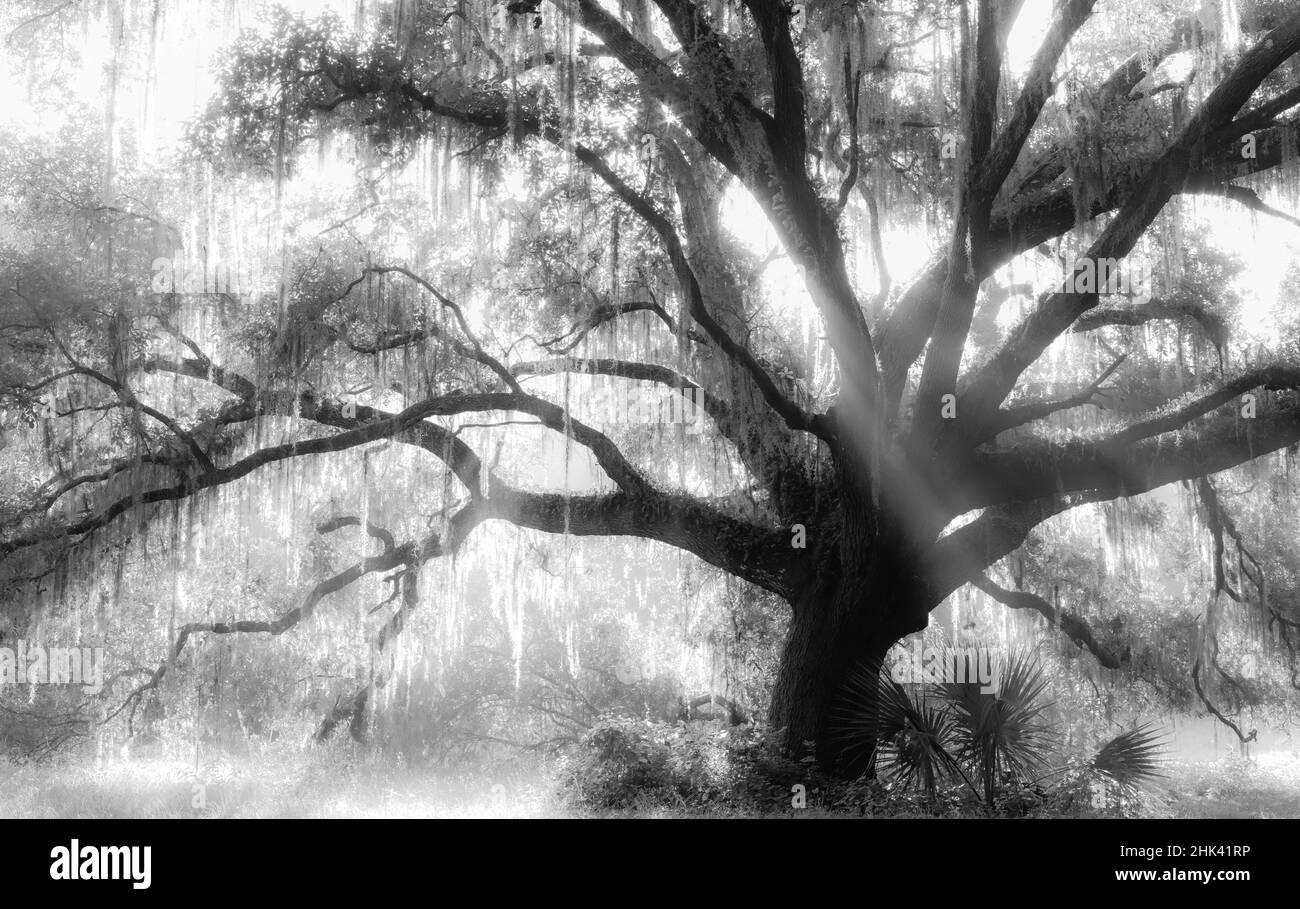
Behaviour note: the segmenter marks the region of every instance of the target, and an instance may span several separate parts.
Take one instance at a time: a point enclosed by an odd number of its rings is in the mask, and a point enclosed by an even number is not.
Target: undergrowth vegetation
[[[623,715],[603,717],[581,741],[555,756],[529,755],[436,774],[347,742],[326,749],[280,741],[259,752],[195,762],[167,752],[90,762],[74,757],[0,764],[0,816],[57,818],[432,817],[656,816],[661,817],[1007,817],[1300,817],[1300,756],[1278,752],[1249,761],[1234,757],[1205,765],[1166,760],[1159,776],[1139,785],[1123,786],[1099,768],[1124,750],[1123,742],[1065,760],[1058,774],[1036,781],[1003,777],[991,806],[957,778],[941,774],[932,789],[893,771],[853,780],[828,776],[812,761],[782,757],[772,733],[760,724],[728,725],[721,720],[672,723]]]

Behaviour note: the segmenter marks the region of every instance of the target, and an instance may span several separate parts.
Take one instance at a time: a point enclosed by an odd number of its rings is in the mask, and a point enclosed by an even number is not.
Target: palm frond
[[[975,770],[983,781],[986,800],[992,802],[1000,775],[1008,774],[1022,779],[1046,765],[1052,745],[1051,729],[1043,720],[1043,714],[1052,705],[1043,697],[1049,684],[1042,666],[1033,651],[1015,650],[999,666],[997,691],[985,692],[977,681],[950,681],[939,684],[936,693],[947,702],[952,719],[957,759]],[[974,673],[966,672],[965,679],[974,678]]]
[[[1163,767],[1165,746],[1163,734],[1154,724],[1147,723],[1121,733],[1103,744],[1090,763],[1091,769],[1096,773],[1109,779],[1125,789],[1133,789],[1164,775]]]
[[[956,761],[951,752],[952,724],[944,708],[931,703],[918,702],[898,683],[887,677],[879,662],[866,662],[855,668],[831,712],[831,744],[845,767],[866,768],[874,761],[879,771],[906,786],[918,784],[931,794],[941,778],[956,769]]]

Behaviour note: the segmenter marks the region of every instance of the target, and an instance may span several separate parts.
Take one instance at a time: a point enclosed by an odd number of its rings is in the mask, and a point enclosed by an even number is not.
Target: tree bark
[[[890,648],[905,636],[926,627],[931,598],[920,574],[906,566],[913,565],[898,537],[887,529],[892,523],[877,513],[862,521],[861,513],[843,522],[837,539],[827,543],[833,552],[821,554],[811,587],[792,602],[793,614],[782,653],[769,710],[769,722],[774,729],[783,730],[787,751],[800,756],[812,751],[825,770],[853,778],[870,772],[874,742],[862,737],[860,726],[850,749],[846,749],[842,726],[845,711],[869,717],[873,706],[858,699],[845,700],[846,686],[853,674],[868,672],[881,665]]]

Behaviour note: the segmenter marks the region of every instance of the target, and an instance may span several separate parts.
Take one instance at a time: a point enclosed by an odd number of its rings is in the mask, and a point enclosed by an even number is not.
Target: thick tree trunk
[[[772,696],[768,719],[774,729],[784,729],[787,752],[804,754],[810,741],[823,768],[853,778],[873,769],[874,737],[868,721],[864,737],[860,722],[873,712],[873,705],[844,703],[845,688],[854,673],[878,669],[891,646],[909,633],[925,629],[933,602],[917,556],[924,541],[932,540],[944,523],[925,475],[906,452],[890,450],[873,397],[861,388],[851,394],[851,387],[843,391],[834,416],[835,440],[832,444],[836,505],[810,531],[814,542],[812,583],[792,604],[793,613]],[[838,734],[836,712],[853,709],[859,730],[850,749]],[[876,686],[854,686],[871,694]]]
[[[769,721],[774,729],[784,729],[788,752],[806,754],[810,742],[822,767],[853,778],[869,771],[873,741],[859,738],[848,753],[837,738],[836,713],[848,709],[869,715],[870,704],[843,702],[845,686],[852,674],[880,665],[891,646],[907,634],[925,628],[927,610],[918,605],[925,602],[924,590],[893,547],[873,545],[865,558],[849,568],[820,573],[816,584],[793,605],[793,615],[782,654],[769,711]]]

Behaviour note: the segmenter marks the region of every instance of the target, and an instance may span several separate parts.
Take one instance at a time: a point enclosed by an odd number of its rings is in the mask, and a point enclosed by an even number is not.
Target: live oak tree
[[[281,281],[245,326],[259,355],[224,361],[166,325],[183,287],[155,288],[143,303],[84,304],[116,288],[80,286],[56,267],[5,287],[10,402],[34,412],[55,376],[78,379],[123,413],[118,458],[82,475],[68,469],[41,491],[39,505],[88,486],[99,490],[85,514],[59,520],[37,508],[10,522],[0,555],[37,561],[147,505],[196,497],[277,464],[390,439],[424,451],[455,475],[459,503],[435,533],[405,541],[370,525],[380,551],[319,585],[277,620],[191,623],[177,629],[171,659],[197,634],[283,633],[310,616],[320,600],[370,573],[393,572],[396,609],[379,644],[402,631],[422,564],[453,552],[487,520],[563,535],[640,537],[674,546],[788,601],[791,618],[768,716],[793,752],[813,741],[826,764],[836,763],[832,709],[847,674],[927,625],[931,612],[964,584],[1041,612],[1108,666],[1088,623],[990,575],[1040,523],[1069,509],[1205,477],[1300,442],[1299,368],[1281,355],[1242,363],[1222,355],[1224,324],[1212,285],[1196,294],[1173,282],[1135,300],[1110,293],[1098,270],[1145,266],[1186,196],[1208,195],[1273,216],[1249,178],[1286,169],[1295,156],[1300,11],[1285,3],[1241,3],[1240,23],[1188,7],[1158,16],[1160,34],[1125,28],[1141,4],[1056,1],[1035,52],[1017,73],[1007,58],[1024,0],[806,2],[657,0],[421,3],[403,0],[359,34],[336,19],[307,23],[288,18],[226,52],[220,94],[191,137],[220,180],[259,175],[277,198],[300,169],[311,180],[311,143],[349,136],[373,165],[358,207],[379,206],[386,171],[415,166],[431,146],[465,166],[456,186],[433,189],[438,200],[523,160],[534,184],[527,211],[499,212],[523,237],[463,289],[491,299],[484,332],[449,285],[456,267],[420,232],[430,210],[415,205],[394,216],[411,244],[376,230],[363,250],[326,243],[282,249]],[[741,470],[749,508],[671,477],[652,450],[630,451],[545,378],[598,375],[659,386],[703,406],[708,428]],[[1073,360],[1074,384],[1044,383],[1045,360],[1082,337],[1156,323],[1184,324],[1218,348],[1142,409],[1093,412],[1109,384],[1129,382],[1137,361],[1101,342]],[[446,419],[487,414],[538,424],[588,452],[608,480],[596,492],[541,491],[510,481]],[[813,340],[754,304],[764,268],[784,256],[818,320]],[[905,282],[892,279],[888,221],[924,215],[945,234],[933,260]],[[757,205],[780,247],[758,262],[731,236],[727,200],[737,186]],[[435,351],[434,364],[398,389],[351,395],[373,362]],[[191,413],[166,413],[134,389],[163,373],[194,387]],[[264,420],[298,418],[303,437],[238,453]],[[1008,267],[1034,256],[1060,257],[1049,286],[1016,286]],[[646,345],[618,324],[648,317],[662,338]],[[168,227],[154,224],[146,248],[169,249]],[[1024,304],[1018,321],[998,311],[1012,295]],[[373,317],[375,287],[397,302]],[[159,683],[170,658],[134,694]]]

